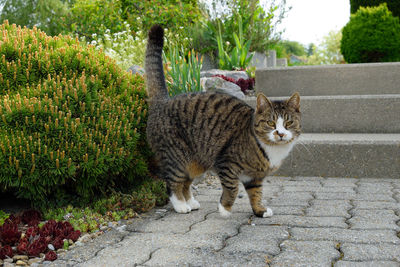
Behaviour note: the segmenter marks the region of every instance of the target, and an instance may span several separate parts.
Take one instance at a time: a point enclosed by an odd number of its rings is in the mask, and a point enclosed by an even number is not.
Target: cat
[[[262,200],[262,182],[264,177],[277,170],[292,149],[301,132],[300,117],[300,97],[298,93],[294,93],[287,101],[271,101],[261,93],[257,97],[257,102],[255,110],[243,101],[231,95],[215,92],[190,93],[169,97],[165,80],[162,61],[162,53],[164,38],[164,29],[158,25],[154,25],[149,32],[145,61],[145,66],[149,108],[147,127],[147,140],[155,156],[158,168],[158,176],[165,179],[171,203],[175,211],[179,213],[187,213],[200,208],[200,204],[193,196],[191,189],[191,182],[206,171],[211,170],[218,175],[223,189],[218,208],[221,215],[225,217],[229,216],[238,192],[238,186],[241,181],[249,197],[251,206],[254,214],[259,217],[268,217],[273,215],[272,209],[263,207]]]

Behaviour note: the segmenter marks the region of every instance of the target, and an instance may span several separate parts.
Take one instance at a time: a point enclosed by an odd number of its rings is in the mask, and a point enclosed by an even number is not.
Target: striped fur
[[[184,213],[199,208],[190,191],[190,186],[194,178],[211,169],[219,176],[223,190],[220,202],[225,215],[230,212],[238,192],[239,177],[246,177],[243,181],[248,194],[254,214],[263,217],[266,211],[261,202],[262,196],[262,179],[273,171],[269,161],[269,156],[266,149],[269,146],[279,146],[294,142],[300,133],[299,95],[296,93],[287,101],[270,102],[264,95],[259,95],[257,99],[257,106],[256,111],[244,102],[230,95],[219,93],[197,93],[183,94],[169,99],[163,72],[161,54],[162,49],[163,31],[160,26],[154,26],[150,31],[146,57],[147,88],[150,99],[149,114],[147,128],[147,139],[154,153],[158,168],[158,175],[166,180],[167,186],[170,193],[170,198],[175,210]],[[282,140],[273,124],[277,122],[278,118],[283,119],[286,127],[280,131],[287,131],[285,136],[293,136],[290,140]],[[272,141],[268,136],[274,137]]]

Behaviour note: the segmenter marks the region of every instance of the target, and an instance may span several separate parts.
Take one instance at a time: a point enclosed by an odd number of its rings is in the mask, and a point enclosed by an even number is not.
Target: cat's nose
[[[284,135],[286,134],[277,132],[278,136],[282,138],[282,137],[286,136]]]

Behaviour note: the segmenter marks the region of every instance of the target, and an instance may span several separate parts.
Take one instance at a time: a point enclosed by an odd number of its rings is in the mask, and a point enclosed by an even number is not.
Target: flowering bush
[[[128,23],[124,22],[123,26],[125,30],[115,33],[111,33],[108,28],[103,36],[95,34],[91,35],[93,40],[89,43],[97,48],[104,51],[104,53],[116,61],[116,62],[122,69],[127,70],[130,66],[135,65],[143,66],[146,46],[146,39],[142,36],[142,32],[136,32],[134,37],[130,31],[130,26]]]

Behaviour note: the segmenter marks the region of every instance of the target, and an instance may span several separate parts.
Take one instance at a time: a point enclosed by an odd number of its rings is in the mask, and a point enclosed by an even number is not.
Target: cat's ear
[[[264,94],[260,93],[257,97],[257,103],[256,112],[258,113],[262,113],[267,112],[271,110],[272,110],[272,104],[270,101]]]
[[[300,112],[300,96],[298,92],[296,92],[287,100],[287,104],[288,106],[293,108],[296,112]]]

